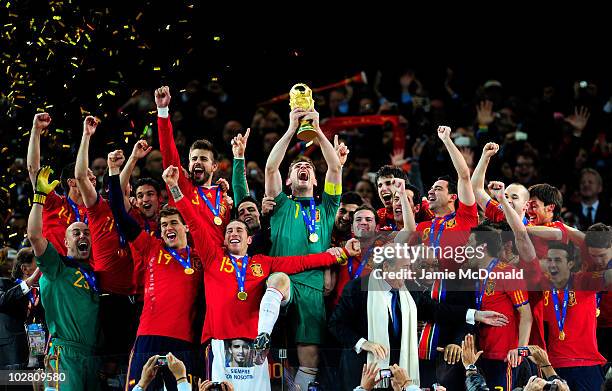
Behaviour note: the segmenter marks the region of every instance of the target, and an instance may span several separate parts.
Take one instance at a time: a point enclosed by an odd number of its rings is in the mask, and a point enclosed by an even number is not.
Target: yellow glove
[[[55,180],[49,184],[49,175],[54,172],[49,166],[45,166],[40,168],[37,174],[36,181],[35,192],[33,202],[39,204],[44,205],[46,200],[46,196],[59,184],[59,180]]]

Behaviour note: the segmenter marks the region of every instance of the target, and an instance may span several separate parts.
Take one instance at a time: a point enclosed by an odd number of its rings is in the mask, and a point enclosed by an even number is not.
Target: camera
[[[319,391],[321,390],[319,382],[313,381],[308,384],[308,391]]]
[[[223,389],[223,387],[222,383],[218,382],[212,382],[208,389],[210,391],[222,391]]]
[[[389,369],[381,369],[380,372],[380,378],[392,378],[393,376],[392,371]]]
[[[557,391],[558,389],[558,388],[557,384],[552,382],[553,381],[547,381],[545,385],[543,387],[543,391]]]
[[[167,358],[166,356],[159,356],[156,362],[156,366],[167,366],[168,363]]]
[[[531,355],[531,354],[528,347],[518,347],[518,352],[519,356],[523,357],[527,357]]]

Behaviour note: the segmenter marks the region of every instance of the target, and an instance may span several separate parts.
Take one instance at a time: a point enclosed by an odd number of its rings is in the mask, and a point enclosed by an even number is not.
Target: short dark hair
[[[415,186],[406,181],[405,184],[405,189],[413,192],[413,197],[412,197],[414,206],[415,205],[421,205],[421,194],[419,189]]]
[[[300,155],[294,159],[290,164],[289,169],[289,174],[291,173],[293,166],[301,162],[305,162],[310,164],[314,171],[315,165],[312,159],[307,156],[303,155]]]
[[[60,179],[62,188],[66,197],[67,196],[70,189],[68,182],[69,179],[75,179],[75,170],[76,162],[72,162],[62,168]]]
[[[608,226],[603,223],[597,223],[590,226],[586,232],[585,237],[585,243],[587,247],[596,248],[601,248],[606,249],[612,247],[612,227]]]
[[[244,197],[237,203],[236,210],[237,212],[239,208],[243,203],[248,202],[254,203],[257,207],[259,210],[260,208],[260,206],[255,198],[249,195],[248,195]]]
[[[565,251],[567,253],[567,257],[568,261],[578,261],[577,257],[578,253],[575,245],[570,241],[568,243],[564,243],[560,241],[548,241],[548,250],[554,249],[561,250]]]
[[[184,219],[179,210],[175,207],[170,206],[166,205],[165,207],[160,210],[159,215],[158,222],[159,226],[161,224],[161,220],[163,217],[167,217],[175,215],[178,215],[180,220],[183,224],[187,224],[186,223]]]
[[[363,205],[363,200],[361,196],[357,193],[353,191],[350,191],[343,194],[342,194],[340,202],[342,204],[355,204],[359,206]]]
[[[385,165],[380,168],[376,173],[375,180],[375,187],[378,186],[378,182],[379,178],[384,177],[392,177],[407,180],[407,176],[400,168],[390,165]]]
[[[489,223],[488,222],[484,222],[475,227],[471,229],[471,233],[475,234],[476,245],[487,244],[487,255],[494,257],[498,257],[502,248],[502,242],[500,232]]]
[[[363,210],[367,210],[372,212],[375,218],[375,222],[378,224],[379,219],[377,213],[375,209],[369,205],[364,203],[364,204],[361,205],[354,211],[353,216],[358,212]]]
[[[14,265],[12,270],[11,275],[14,279],[18,279],[16,278],[22,279],[23,275],[21,268],[22,265],[27,264],[31,264],[34,260],[34,255],[33,251],[31,247],[25,247],[18,251]]]
[[[445,175],[438,177],[437,180],[442,180],[447,182],[448,192],[450,194],[458,194],[457,186],[457,182],[453,180],[450,175]]]
[[[554,205],[553,215],[555,220],[559,220],[560,212],[562,207],[563,197],[561,192],[554,186],[550,185],[546,183],[539,184],[533,185],[528,189],[530,196],[530,198],[535,197],[542,201],[545,206]]]
[[[211,152],[213,156],[213,160],[215,163],[218,159],[218,153],[213,144],[209,141],[205,139],[200,139],[193,142],[190,148],[190,154],[194,149],[198,149],[207,150]]]
[[[225,231],[227,230],[227,226],[229,226],[230,223],[234,222],[238,222],[242,224],[246,228],[247,234],[248,236],[252,236],[252,232],[251,230],[245,222],[239,219],[234,219],[230,220],[226,227],[225,230]]]
[[[154,179],[150,177],[144,177],[146,178],[141,178],[136,181],[134,185],[134,193],[136,193],[137,189],[142,186],[147,185],[148,185],[154,188],[158,196],[159,197],[161,193],[161,187],[159,182]]]

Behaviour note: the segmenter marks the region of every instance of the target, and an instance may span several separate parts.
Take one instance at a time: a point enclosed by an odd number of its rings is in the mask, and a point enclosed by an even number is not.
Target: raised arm
[[[282,178],[279,169],[288,147],[294,135],[298,128],[300,119],[305,116],[308,112],[300,108],[296,108],[290,112],[290,121],[288,129],[278,142],[275,144],[270,153],[267,160],[265,170],[265,194],[270,197],[274,198],[280,194],[282,190]]]
[[[155,100],[157,108],[158,120],[158,133],[160,148],[163,160],[163,166],[166,167],[173,165],[177,167],[181,167],[179,154],[175,143],[172,125],[169,116],[169,104],[171,100],[170,90],[168,86],[164,86],[155,90]]]
[[[35,192],[33,202],[28,221],[27,231],[29,240],[33,249],[34,255],[39,258],[46,250],[48,242],[42,234],[43,222],[42,216],[43,208],[47,195],[60,183],[57,179],[50,183],[49,182],[49,176],[52,172],[51,168],[47,166],[40,169],[39,170],[35,178],[34,187]]]
[[[47,129],[52,119],[48,113],[38,113],[34,116],[33,125],[30,134],[30,138],[28,146],[27,157],[27,165],[30,179],[33,187],[36,187],[36,177],[40,168],[40,139],[42,131]]]
[[[529,262],[536,258],[536,252],[533,243],[532,243],[526,228],[517,212],[510,206],[509,202],[505,196],[505,186],[502,182],[492,181],[489,186],[489,188],[494,196],[502,206],[507,222],[511,228],[515,236],[516,246],[518,250],[520,258],[527,262]]]
[[[213,248],[213,244],[209,234],[203,226],[192,203],[188,199],[184,197],[178,183],[180,174],[177,166],[169,166],[163,172],[162,177],[168,188],[177,208],[185,222],[195,242],[196,247],[203,253],[205,251],[210,252]]]
[[[250,129],[249,127],[244,135],[239,134],[231,140],[233,156],[232,189],[236,204],[240,203],[241,200],[246,197],[249,193],[248,185],[245,173],[245,152],[248,139],[250,133]]]
[[[142,230],[138,224],[128,213],[125,207],[124,201],[124,197],[119,178],[120,168],[125,159],[122,150],[117,150],[109,153],[107,163],[109,171],[109,198],[111,210],[117,223],[117,227],[128,241],[133,241],[138,237]]]
[[[147,156],[151,151],[153,147],[148,145],[147,140],[140,140],[134,144],[132,153],[128,159],[123,169],[120,174],[120,178],[121,188],[124,195],[126,194],[127,189],[131,176],[136,165],[139,160]],[[124,196],[124,203],[126,210],[130,210],[131,206],[129,201],[129,197]]]
[[[395,238],[395,242],[400,243],[408,243],[412,234],[416,231],[416,224],[414,214],[412,209],[410,206],[405,189],[405,180],[398,178],[394,178],[391,185],[393,194],[399,193],[399,196],[402,208],[403,227]]]
[[[450,156],[458,176],[458,181],[457,185],[459,201],[469,207],[475,203],[475,199],[470,180],[470,170],[463,156],[450,137],[451,128],[446,126],[439,126],[437,132],[439,137],[444,144]]]
[[[304,119],[308,120],[312,120],[312,124],[316,132],[316,139],[318,142],[327,165],[327,170],[325,180],[326,183],[336,184],[340,184],[342,180],[342,164],[339,156],[331,142],[327,138],[321,129],[319,123],[319,113],[313,110],[304,116]],[[335,141],[337,142],[337,137]]]
[[[474,195],[476,201],[482,210],[486,209],[487,205],[491,198],[484,189],[485,181],[485,176],[491,157],[496,154],[499,149],[499,145],[495,143],[489,142],[484,146],[482,154],[475,168],[471,178],[471,182]]]
[[[98,194],[94,186],[90,181],[88,175],[88,167],[89,157],[88,150],[91,136],[95,133],[98,123],[97,119],[92,116],[87,116],[84,121],[83,126],[83,133],[82,138],[78,152],[75,168],[75,178],[77,182],[77,186],[82,196],[84,204],[88,208],[94,206],[97,201]]]

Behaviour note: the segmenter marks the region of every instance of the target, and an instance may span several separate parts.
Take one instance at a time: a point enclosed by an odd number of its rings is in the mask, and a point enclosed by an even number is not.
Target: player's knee
[[[285,298],[288,295],[290,286],[290,280],[287,274],[283,273],[272,273],[268,278],[267,282],[267,286],[279,290]]]
[[[300,344],[297,346],[298,358],[301,366],[304,366],[313,368],[317,368],[319,363],[319,351],[317,345],[308,345]]]

